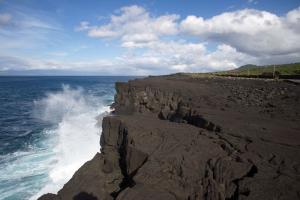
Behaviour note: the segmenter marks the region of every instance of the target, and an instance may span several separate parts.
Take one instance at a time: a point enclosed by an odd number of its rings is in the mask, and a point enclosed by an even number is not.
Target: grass
[[[233,70],[205,73],[178,73],[170,75],[172,76],[188,76],[194,78],[212,78],[218,76],[228,76],[239,77],[260,78],[274,78],[273,75],[274,69],[274,65],[257,66],[255,65],[245,65]],[[291,78],[290,76],[298,77],[299,80],[300,74],[300,63],[293,63],[291,64],[287,64],[275,65],[275,77],[278,78],[285,78],[288,76]]]
[[[273,74],[274,67],[275,65],[275,71],[281,75],[300,75],[300,63],[295,63],[291,64],[273,65],[262,66],[258,66],[252,65],[243,66],[234,70],[216,72],[212,74],[219,75],[225,75],[244,76],[252,76],[268,74]]]

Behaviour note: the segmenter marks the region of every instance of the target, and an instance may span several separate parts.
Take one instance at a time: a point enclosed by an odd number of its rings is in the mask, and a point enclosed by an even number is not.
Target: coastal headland
[[[64,186],[57,194],[45,194],[38,200],[77,200],[81,199],[90,200],[137,200],[141,199],[146,200],[160,199],[169,200],[196,200],[205,199],[209,200],[260,199],[300,199],[300,87],[298,83],[269,79],[255,79],[231,77],[207,76],[193,76],[181,74],[161,76],[132,80],[126,83],[116,83],[116,90],[115,101],[113,105],[114,111],[111,115],[104,118],[102,123],[103,131],[101,137],[101,153],[97,153],[94,158],[83,165]]]

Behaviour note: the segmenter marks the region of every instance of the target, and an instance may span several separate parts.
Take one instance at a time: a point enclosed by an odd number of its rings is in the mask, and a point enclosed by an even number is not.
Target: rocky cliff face
[[[117,92],[114,105],[115,111],[113,115],[103,119],[103,132],[101,138],[101,154],[97,154],[93,159],[85,164],[76,172],[72,178],[57,194],[45,194],[40,200],[53,199],[99,199],[135,200],[142,199],[184,199],[188,200],[205,199],[300,199],[300,109],[299,105],[300,89],[298,85],[282,82],[257,80],[218,78],[194,78],[183,76],[167,76],[165,77],[153,77],[116,84]]]

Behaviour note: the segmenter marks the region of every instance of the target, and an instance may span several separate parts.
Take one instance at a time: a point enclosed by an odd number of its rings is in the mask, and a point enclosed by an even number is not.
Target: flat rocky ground
[[[106,117],[103,121],[103,132],[101,138],[101,152],[79,169],[72,178],[57,195],[51,194],[44,195],[39,199],[116,199],[120,200],[157,199],[184,199],[188,200],[203,199],[300,199],[300,85],[282,81],[251,79],[211,77],[194,78],[189,76],[173,75],[169,76],[153,77],[116,84],[117,92],[114,105],[115,111],[113,115]]]

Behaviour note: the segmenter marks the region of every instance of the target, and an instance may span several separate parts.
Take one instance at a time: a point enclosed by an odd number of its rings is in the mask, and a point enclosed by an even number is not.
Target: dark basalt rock
[[[42,200],[101,199],[134,200],[140,199],[195,200],[205,199],[214,200],[259,199],[300,199],[300,101],[300,87],[286,82],[230,78],[193,78],[179,75],[175,76],[153,77],[116,84],[115,109],[114,115],[106,117],[102,121],[103,132],[101,138],[101,153],[96,154],[94,158],[83,165],[57,194],[46,194],[39,198]]]
[[[60,199],[57,195],[49,193],[47,194],[42,195],[39,199],[42,200],[59,200]]]

